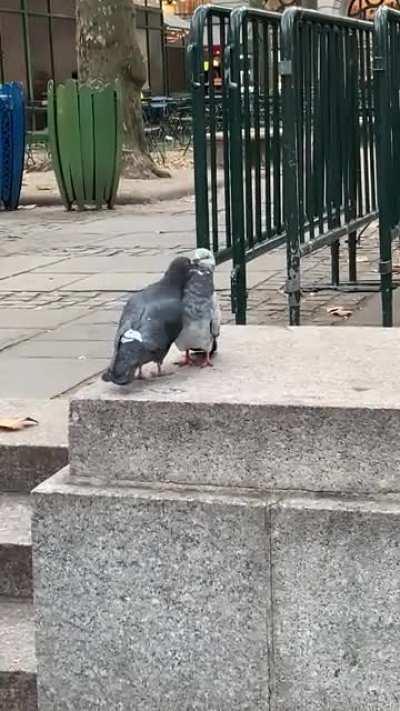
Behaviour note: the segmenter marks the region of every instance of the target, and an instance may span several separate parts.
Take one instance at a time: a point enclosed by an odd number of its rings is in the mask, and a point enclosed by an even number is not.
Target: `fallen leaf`
[[[340,318],[347,319],[351,317],[352,313],[352,311],[348,309],[346,309],[340,306],[335,306],[333,307],[329,307],[327,308],[327,312],[331,315]]]
[[[18,431],[23,429],[27,427],[35,426],[39,424],[38,420],[28,417],[23,418],[0,418],[0,429],[8,431]]]

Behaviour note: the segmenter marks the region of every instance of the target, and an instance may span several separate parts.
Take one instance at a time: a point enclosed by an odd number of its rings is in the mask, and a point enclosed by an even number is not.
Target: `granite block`
[[[271,711],[388,711],[400,708],[400,677],[398,665],[400,654],[400,500],[352,502],[310,497],[289,500],[271,507],[271,580],[273,621],[271,699]]]
[[[354,337],[349,329],[314,328],[300,329],[249,326],[223,328],[220,347],[213,369],[179,368],[168,363],[165,378],[148,378],[125,389],[102,383],[83,389],[70,405],[70,460],[72,476],[105,482],[138,481],[146,482],[159,481],[192,484],[339,493],[364,493],[400,491],[400,415],[396,377],[386,364],[397,357],[398,337],[384,329],[358,329]]]
[[[397,436],[400,426],[400,412],[389,410],[324,409],[275,406],[149,402],[126,400],[88,400],[72,401],[70,420],[70,453],[71,475],[99,479],[106,482],[130,480],[139,481],[159,481],[266,489],[342,492],[400,491],[400,449]]]
[[[37,488],[33,496],[35,507],[32,526],[40,711],[104,711],[117,708],[121,711],[174,711],[186,709],[206,711],[269,710],[268,635],[269,544],[266,523],[266,504],[263,499],[207,493],[175,491],[167,488],[135,489],[130,487],[107,489],[69,484],[63,471]]]

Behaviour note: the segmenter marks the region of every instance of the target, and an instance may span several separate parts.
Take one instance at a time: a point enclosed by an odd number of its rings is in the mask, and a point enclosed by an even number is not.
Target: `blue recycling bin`
[[[7,210],[17,209],[20,196],[24,166],[25,144],[25,94],[22,84],[15,82],[0,85],[0,205]]]

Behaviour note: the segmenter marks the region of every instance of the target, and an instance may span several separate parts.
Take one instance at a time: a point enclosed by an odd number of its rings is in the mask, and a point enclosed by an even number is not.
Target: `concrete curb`
[[[192,175],[189,180],[186,175],[185,178],[173,179],[175,178],[167,178],[145,181],[137,181],[140,183],[137,188],[133,187],[129,190],[121,189],[117,197],[116,205],[129,205],[150,204],[162,201],[171,201],[180,199],[194,194],[194,180]],[[33,204],[43,207],[62,206],[62,201],[59,193],[52,190],[43,194],[41,191],[29,192],[23,191],[21,196],[20,205],[24,206]],[[223,186],[223,178],[221,175],[217,180],[217,187]]]

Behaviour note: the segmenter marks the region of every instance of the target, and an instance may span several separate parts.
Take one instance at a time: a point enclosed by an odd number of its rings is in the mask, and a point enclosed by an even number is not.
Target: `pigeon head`
[[[163,280],[172,284],[179,287],[184,287],[189,279],[190,273],[191,262],[189,258],[185,257],[176,257],[170,264],[167,270],[164,275]]]
[[[144,360],[144,349],[142,343],[142,337],[139,332],[128,328],[120,337],[113,361],[109,369],[102,376],[103,381],[110,382],[120,386],[127,385],[133,381],[137,368],[143,364]]]
[[[202,267],[211,270],[215,270],[216,262],[214,256],[210,250],[203,248],[199,248],[195,250],[194,256],[192,261],[194,265]]]

